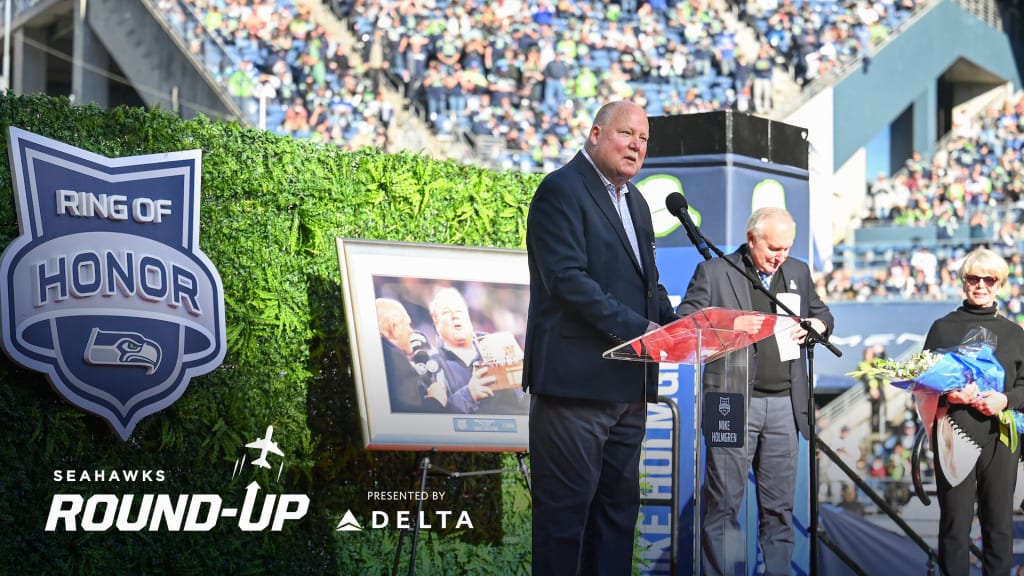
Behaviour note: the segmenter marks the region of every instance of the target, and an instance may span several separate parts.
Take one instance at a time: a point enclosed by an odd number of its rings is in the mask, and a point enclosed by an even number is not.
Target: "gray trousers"
[[[533,394],[531,398],[529,429],[532,489],[532,576],[622,576],[631,574],[634,541],[640,503],[639,480],[639,464],[647,407],[644,402],[620,403]]]
[[[704,517],[702,528],[703,570],[705,574],[733,576],[738,573],[750,574],[750,567],[743,569],[746,558],[746,539],[740,531],[738,517],[747,482],[747,473],[752,465],[757,489],[759,541],[766,566],[766,576],[791,576],[791,563],[795,540],[792,517],[798,456],[798,434],[789,395],[782,397],[761,398],[751,397],[749,403],[747,444],[739,448],[709,448],[706,452],[705,482],[703,488]]]

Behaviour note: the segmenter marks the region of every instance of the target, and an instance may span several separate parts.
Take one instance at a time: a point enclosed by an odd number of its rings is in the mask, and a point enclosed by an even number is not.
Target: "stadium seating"
[[[957,117],[951,132],[928,162],[918,153],[906,161],[906,166],[892,178],[881,175],[870,183],[860,227],[854,231],[854,241],[836,247],[833,261],[843,263],[837,270],[856,270],[860,273],[848,283],[852,287],[828,294],[857,299],[916,297],[935,298],[959,298],[958,284],[953,279],[961,258],[973,247],[986,246],[1000,253],[1011,262],[1010,286],[1005,296],[1018,320],[1024,321],[1020,291],[1024,276],[1020,263],[1020,254],[1024,241],[1019,229],[1024,220],[1022,151],[1024,147],[1024,93],[1018,93],[1010,99],[989,108],[977,119]],[[894,272],[913,250],[926,247],[939,258],[939,267],[951,276],[934,288],[914,282],[914,275]],[[844,284],[837,271],[825,278],[826,285]]]
[[[365,67],[375,49],[382,56],[382,69],[439,137],[463,139],[475,147],[481,136],[492,150],[496,140],[505,140],[498,153],[477,153],[500,168],[534,171],[548,169],[581,145],[586,123],[599,103],[615,97],[645,101],[650,115],[678,114],[727,108],[769,113],[772,69],[781,65],[802,82],[820,75],[838,62],[864,55],[864,43],[881,39],[926,0],[899,0],[887,14],[879,3],[851,8],[836,0],[749,0],[739,17],[730,3],[710,0],[675,0],[638,3],[635,11],[605,0],[508,0],[495,4],[441,0],[321,0],[347,25],[355,40],[349,47],[326,33],[303,3],[250,0],[162,0],[158,3],[166,18],[243,107],[252,123],[281,134],[313,138],[348,148],[387,144],[387,123],[393,114],[378,96],[380,75]],[[565,55],[562,71],[547,68],[557,52]],[[741,46],[745,24],[760,34]],[[522,142],[526,124],[540,137]]]
[[[174,30],[179,32],[192,53],[199,58],[230,95],[240,102],[249,122],[280,134],[332,143],[347,149],[386,145],[387,125],[394,113],[379,95],[372,76],[368,76],[365,69],[353,67],[351,54],[319,24],[315,22],[308,7],[291,1],[161,0],[157,5]]]

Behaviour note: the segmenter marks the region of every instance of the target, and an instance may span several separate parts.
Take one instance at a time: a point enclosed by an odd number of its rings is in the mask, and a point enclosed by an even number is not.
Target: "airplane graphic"
[[[253,448],[261,450],[260,455],[257,459],[252,462],[252,465],[264,467],[269,469],[272,468],[267,459],[268,452],[271,452],[280,456],[284,456],[277,443],[271,440],[273,432],[273,426],[269,425],[266,430],[266,436],[258,439],[245,445],[246,448]]]

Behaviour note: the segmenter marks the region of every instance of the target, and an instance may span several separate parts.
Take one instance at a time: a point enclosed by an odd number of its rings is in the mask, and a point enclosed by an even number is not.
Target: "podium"
[[[692,575],[705,572],[704,559],[711,573],[750,574],[747,563],[757,545],[757,534],[747,534],[747,526],[757,527],[756,510],[752,498],[737,498],[735,502],[746,501],[737,509],[707,509],[702,503],[703,495],[721,501],[724,493],[743,494],[747,485],[748,465],[737,467],[715,465],[701,477],[703,459],[720,461],[740,459],[749,463],[747,440],[747,412],[749,388],[747,347],[767,337],[789,338],[787,333],[799,325],[793,317],[721,308],[706,308],[606,351],[603,357],[616,360],[694,365],[694,409],[693,524],[694,530]],[[678,518],[679,510],[673,510],[673,519]]]

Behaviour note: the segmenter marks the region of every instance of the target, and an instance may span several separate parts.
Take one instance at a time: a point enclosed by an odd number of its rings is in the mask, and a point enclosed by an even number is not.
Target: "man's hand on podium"
[[[760,331],[766,317],[762,315],[749,315],[747,316],[738,316],[734,321],[733,329],[737,331],[742,331],[755,337]]]

